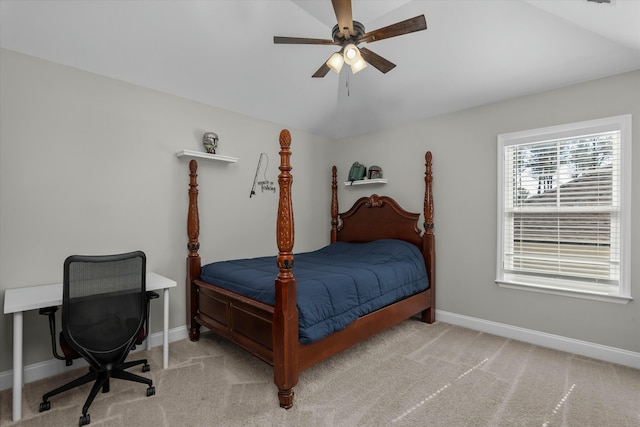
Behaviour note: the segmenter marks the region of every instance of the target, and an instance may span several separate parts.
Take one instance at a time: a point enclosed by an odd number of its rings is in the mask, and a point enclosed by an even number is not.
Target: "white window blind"
[[[621,286],[626,247],[624,236],[623,186],[622,129],[612,126],[582,127],[569,131],[542,133],[532,136],[499,139],[501,154],[500,211],[500,227],[498,281],[518,283],[524,285],[592,292],[618,296],[628,293],[627,286]]]

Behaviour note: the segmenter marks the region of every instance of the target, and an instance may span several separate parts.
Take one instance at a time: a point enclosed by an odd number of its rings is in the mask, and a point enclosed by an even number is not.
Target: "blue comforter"
[[[296,294],[299,317],[299,339],[301,343],[308,344],[342,329],[359,317],[428,288],[428,282],[424,260],[419,250],[412,244],[398,240],[379,240],[368,243],[335,243],[315,251],[295,255],[293,273],[297,282]],[[278,272],[275,256],[217,262],[202,267],[201,274],[202,280],[270,305],[274,305],[274,282]]]

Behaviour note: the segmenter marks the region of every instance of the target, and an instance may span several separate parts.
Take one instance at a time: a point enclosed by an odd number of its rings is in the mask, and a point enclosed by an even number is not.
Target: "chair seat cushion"
[[[64,336],[63,332],[60,332],[59,337],[60,346],[67,362],[76,359],[80,358],[81,356],[67,341]],[[145,330],[143,326],[137,334],[135,343],[138,345],[142,344],[145,338]]]

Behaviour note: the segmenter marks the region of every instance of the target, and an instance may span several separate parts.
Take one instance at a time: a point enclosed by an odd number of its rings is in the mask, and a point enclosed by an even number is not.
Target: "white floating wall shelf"
[[[375,178],[377,179],[368,179],[352,181],[345,181],[344,184],[346,186],[357,185],[378,184],[385,184],[387,183],[387,179],[379,178]]]
[[[176,154],[177,157],[187,157],[207,159],[221,162],[232,163],[236,163],[239,159],[235,157],[225,156],[217,154],[211,154],[209,153],[190,150],[184,150],[177,153]]]

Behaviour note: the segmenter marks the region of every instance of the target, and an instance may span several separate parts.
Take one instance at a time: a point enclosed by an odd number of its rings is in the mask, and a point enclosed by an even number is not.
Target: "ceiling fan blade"
[[[380,40],[414,32],[424,30],[427,28],[425,16],[421,15],[381,28],[365,33],[359,41],[369,43]]]
[[[305,38],[295,37],[278,36],[274,36],[274,44],[312,44],[329,45],[333,45],[340,44],[332,40],[326,39]]]
[[[314,78],[321,78],[326,76],[326,75],[330,70],[326,63],[323,63],[321,67],[311,76]]]
[[[373,52],[364,47],[361,47],[360,50],[362,57],[366,62],[370,64],[383,73],[387,74],[386,73],[394,68],[396,65],[388,60]]]
[[[351,0],[332,0],[334,10],[337,20],[339,30],[338,35],[344,38],[349,38],[351,35],[355,35],[353,27],[352,11],[352,7]],[[345,33],[345,28],[348,28],[348,34]]]

